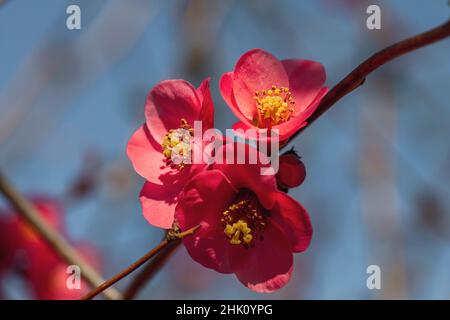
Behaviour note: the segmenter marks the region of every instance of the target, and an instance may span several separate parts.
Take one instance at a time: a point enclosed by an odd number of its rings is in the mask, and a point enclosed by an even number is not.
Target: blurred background
[[[159,242],[164,233],[145,222],[137,196],[144,181],[133,170],[125,154],[127,140],[144,120],[144,104],[147,93],[159,80],[182,77],[197,86],[209,75],[216,108],[216,127],[223,131],[237,121],[219,95],[218,80],[223,72],[231,70],[241,54],[254,47],[264,48],[280,58],[300,58],[320,61],[327,69],[327,86],[333,86],[366,57],[392,43],[443,23],[449,18],[450,8],[447,0],[344,1],[332,0],[278,1],[148,0],[112,1],[2,0],[0,4],[0,169],[22,193],[54,197],[64,205],[67,234],[73,241],[89,241],[101,251],[102,275],[108,278],[130,264]],[[164,268],[137,297],[145,299],[407,299],[450,299],[450,293],[450,126],[450,43],[448,39],[407,55],[381,68],[368,78],[364,85],[343,99],[292,143],[307,166],[307,180],[291,194],[309,210],[315,231],[311,247],[305,254],[296,254],[293,278],[286,287],[273,294],[254,294],[230,275],[222,275],[196,264],[181,246]],[[29,298],[25,285],[12,276],[3,280],[4,298]],[[370,3],[381,6],[382,30],[368,30],[366,8]],[[373,263],[381,267],[381,290],[368,290],[366,268]],[[81,30],[68,30],[66,9],[72,3],[81,7]],[[132,276],[117,284],[118,289],[126,288]]]

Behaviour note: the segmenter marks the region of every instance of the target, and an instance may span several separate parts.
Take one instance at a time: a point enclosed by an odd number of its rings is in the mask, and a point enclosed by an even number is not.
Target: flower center
[[[229,240],[230,244],[237,245],[241,244],[245,247],[249,247],[253,245],[256,239],[261,238],[265,227],[265,218],[263,214],[263,209],[254,195],[253,195],[243,200],[238,200],[229,206],[223,213],[221,221],[224,227],[224,233]],[[243,198],[238,196],[238,198]]]
[[[263,126],[270,128],[272,126],[285,122],[290,118],[291,114],[294,110],[293,105],[294,107],[295,102],[289,89],[287,88],[272,86],[271,89],[259,91],[256,91],[254,98],[257,104],[257,106],[261,120]]]
[[[176,167],[181,170],[188,163],[190,163],[191,157],[191,143],[193,135],[193,128],[189,125],[185,119],[181,119],[179,128],[169,130],[166,134],[161,145],[163,154],[165,156],[167,164],[173,167]]]

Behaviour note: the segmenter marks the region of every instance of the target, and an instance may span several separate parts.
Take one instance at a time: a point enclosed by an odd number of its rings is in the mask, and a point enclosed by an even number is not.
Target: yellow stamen
[[[262,119],[262,123],[258,124],[263,127],[268,127],[282,123],[288,120],[294,110],[293,106],[295,105],[295,102],[289,89],[290,88],[284,88],[273,86],[272,85],[271,89],[260,91],[256,91],[254,96],[260,116]]]
[[[189,162],[191,154],[191,142],[193,135],[193,128],[189,125],[185,119],[181,119],[180,127],[176,129],[170,129],[165,136],[161,145],[163,154],[166,158],[167,163],[180,169],[184,168],[185,164]]]
[[[251,243],[252,238],[251,231],[252,231],[247,225],[247,223],[242,220],[238,220],[238,221],[232,224],[233,225],[227,224],[226,226],[224,230],[224,231],[228,238],[230,238],[230,243],[233,244],[241,244],[241,241],[242,242],[247,245]]]
[[[241,200],[230,205],[223,213],[222,222],[224,226],[224,233],[229,240],[230,244],[237,245],[241,244],[248,248],[253,242],[256,235],[262,232],[265,226],[264,218],[248,200]]]

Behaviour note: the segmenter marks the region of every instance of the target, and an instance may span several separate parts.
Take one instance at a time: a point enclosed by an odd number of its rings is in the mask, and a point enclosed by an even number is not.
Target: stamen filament
[[[256,91],[254,96],[261,121],[260,125],[270,128],[275,125],[285,122],[289,119],[294,109],[295,102],[288,88],[272,86],[271,89],[259,91]]]

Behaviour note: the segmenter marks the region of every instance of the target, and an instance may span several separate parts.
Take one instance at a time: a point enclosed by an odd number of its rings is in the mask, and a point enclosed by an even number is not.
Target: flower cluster
[[[287,194],[288,189],[300,185],[305,177],[305,167],[294,152],[288,151],[279,157],[279,170],[270,174],[261,174],[262,169],[271,167],[268,155],[250,144],[263,139],[271,144],[269,131],[276,131],[282,144],[303,127],[326,93],[324,68],[320,63],[304,60],[279,60],[269,53],[260,49],[254,49],[244,54],[237,62],[234,71],[225,73],[220,80],[220,91],[226,103],[239,120],[233,127],[236,135],[245,138],[243,143],[225,137],[222,145],[211,152],[203,148],[205,142],[194,138],[194,121],[201,121],[203,131],[213,128],[214,108],[207,78],[197,89],[184,80],[169,80],[160,82],[148,94],[145,107],[146,122],[132,136],[127,147],[127,152],[136,172],[146,179],[140,197],[144,216],[150,224],[161,228],[170,229],[174,224],[182,230],[201,225],[194,235],[183,239],[184,245],[192,258],[204,266],[222,273],[234,273],[245,286],[257,292],[272,292],[282,287],[289,281],[293,268],[293,253],[307,250],[312,236],[312,227],[307,211],[297,201]],[[201,154],[205,153],[228,161],[189,161],[197,148]],[[244,151],[248,161],[238,158],[239,149]]]
[[[79,288],[77,284],[78,280],[74,278],[74,282],[68,285],[72,271],[68,269],[68,264],[62,260],[50,246],[19,216],[13,212],[5,212],[0,215],[0,281],[12,272],[18,273],[29,285],[30,293],[35,299],[50,300],[67,300],[78,299],[89,291],[89,287],[86,282],[80,279]],[[58,201],[45,197],[30,197],[30,200],[43,219],[52,227],[62,233],[66,234],[63,221],[63,210]],[[100,265],[97,251],[88,243],[77,243],[74,248],[97,269]]]

